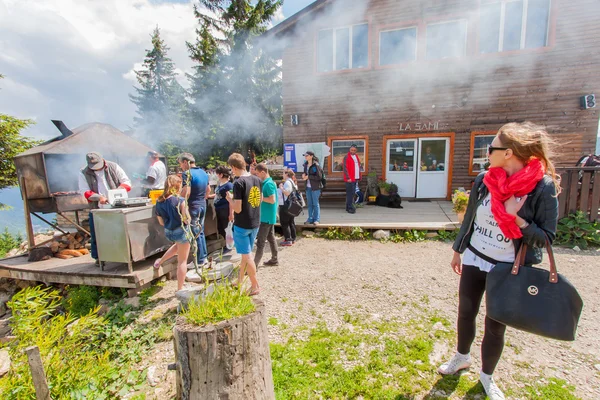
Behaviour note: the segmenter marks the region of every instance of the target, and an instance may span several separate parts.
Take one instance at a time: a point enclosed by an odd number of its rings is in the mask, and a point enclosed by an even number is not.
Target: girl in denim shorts
[[[165,236],[174,243],[161,258],[157,259],[154,264],[154,268],[160,268],[161,264],[173,257],[177,254],[177,272],[178,290],[182,290],[187,270],[187,261],[190,249],[190,243],[188,239],[190,218],[186,204],[185,199],[179,196],[182,185],[182,179],[176,175],[169,175],[166,180],[163,194],[157,200],[155,211],[160,224],[165,227]]]

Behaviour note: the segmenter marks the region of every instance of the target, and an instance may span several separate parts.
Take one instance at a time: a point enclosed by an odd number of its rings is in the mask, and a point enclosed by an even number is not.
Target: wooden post
[[[173,329],[176,364],[176,375],[177,399],[184,400],[207,399],[275,400],[265,307],[263,301],[255,300],[256,311],[245,316],[203,327],[192,326],[178,322]]]
[[[22,176],[19,183],[24,204],[24,211],[25,217],[26,231],[28,242],[28,249],[30,250],[35,247],[35,237],[33,232],[32,223],[29,206],[28,203],[26,186],[25,185],[25,180]]]
[[[32,346],[25,349],[27,355],[30,368],[35,389],[36,395],[37,400],[51,400],[50,394],[44,370],[38,346]]]

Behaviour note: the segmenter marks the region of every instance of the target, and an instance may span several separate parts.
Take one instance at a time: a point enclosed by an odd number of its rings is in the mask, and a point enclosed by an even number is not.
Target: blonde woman
[[[460,276],[457,330],[458,338],[457,352],[452,359],[440,366],[438,371],[442,374],[453,374],[471,366],[470,349],[476,334],[476,319],[484,292],[487,274],[499,262],[513,262],[522,243],[528,244],[525,260],[526,265],[541,263],[541,249],[545,247],[546,236],[552,243],[555,237],[558,215],[557,195],[560,191],[560,184],[550,158],[552,141],[543,127],[526,122],[506,124],[501,128],[488,149],[489,171],[481,173],[476,179],[471,192],[465,218],[453,247],[454,253],[451,263],[452,270]],[[480,380],[490,400],[504,400],[505,396],[493,380],[492,375],[500,359],[504,345],[505,325],[486,317],[484,335],[481,347],[482,362]]]
[[[165,228],[165,236],[174,243],[161,258],[157,259],[154,264],[154,268],[159,268],[162,264],[177,254],[177,272],[178,290],[182,289],[184,284],[190,247],[188,236],[191,237],[188,224],[189,224],[190,218],[184,197],[179,196],[182,186],[182,180],[176,175],[169,175],[165,183],[163,194],[158,198],[155,209],[156,214],[159,222]]]

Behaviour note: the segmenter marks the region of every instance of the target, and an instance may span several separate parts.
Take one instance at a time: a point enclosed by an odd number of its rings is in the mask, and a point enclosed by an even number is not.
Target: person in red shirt
[[[352,214],[356,212],[353,202],[354,195],[356,191],[356,187],[361,178],[361,167],[360,160],[357,154],[357,145],[352,144],[347,155],[344,157],[343,164],[343,177],[346,187],[346,211]]]

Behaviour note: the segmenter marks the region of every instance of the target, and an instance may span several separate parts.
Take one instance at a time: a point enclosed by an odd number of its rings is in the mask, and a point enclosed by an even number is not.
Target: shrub
[[[97,307],[100,297],[100,292],[97,287],[81,285],[83,286],[67,287],[67,295],[62,303],[68,312],[77,317],[87,315],[92,310]]]
[[[106,328],[106,321],[96,314],[97,309],[80,318],[76,318],[72,313],[58,314],[61,298],[58,291],[39,287],[26,288],[15,295],[8,304],[12,310],[11,329],[17,340],[10,341],[7,345],[12,361],[12,366],[7,375],[0,380],[0,392],[5,400],[20,399],[35,399],[36,397],[26,354],[23,349],[33,345],[38,345],[53,399],[70,399],[74,398],[105,399],[119,398],[126,393],[121,393],[130,377],[130,370],[112,360],[109,353],[96,344],[99,336]]]
[[[579,247],[585,250],[589,245],[596,246],[600,246],[600,224],[597,222],[590,222],[586,214],[581,211],[578,211],[562,219],[558,222],[557,233],[555,243]]]
[[[438,232],[437,240],[445,242],[453,242],[456,238],[458,234],[458,230],[451,230],[449,231],[443,230],[439,231]]]
[[[0,258],[5,257],[7,253],[13,249],[18,248],[23,240],[22,236],[20,234],[16,235],[12,235],[6,227],[4,231],[0,236]]]
[[[231,286],[226,282],[221,283],[214,283],[214,292],[207,294],[205,298],[199,298],[188,303],[188,308],[182,314],[188,323],[200,326],[211,324],[252,313],[256,308],[251,298],[241,287],[241,281],[239,289]]]
[[[405,231],[398,231],[392,234],[388,240],[395,243],[409,243],[420,242],[425,240],[427,236],[427,231],[411,230],[407,230]]]
[[[326,239],[333,240],[368,240],[372,238],[371,232],[366,231],[359,227],[355,227],[349,228],[346,227],[342,228],[333,227],[329,227],[321,236]]]
[[[468,203],[469,198],[469,194],[463,191],[457,190],[456,189],[452,197],[453,209],[454,212],[458,214],[458,213],[462,213],[466,211]]]

